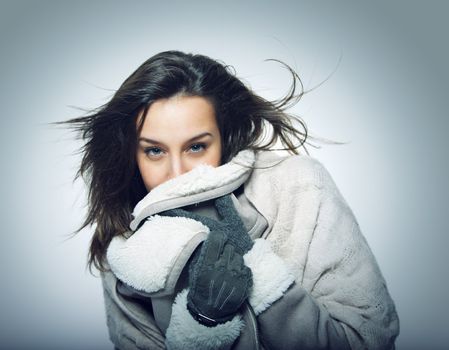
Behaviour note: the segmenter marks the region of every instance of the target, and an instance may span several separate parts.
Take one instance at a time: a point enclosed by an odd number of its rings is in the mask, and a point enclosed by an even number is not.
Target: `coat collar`
[[[132,214],[134,218],[130,225],[131,230],[136,230],[140,223],[146,218],[159,212],[200,202],[215,198],[231,192],[235,190],[248,179],[255,161],[255,152],[251,150],[242,150],[228,162],[218,167],[214,167],[204,164],[199,165],[190,171],[167,181],[156,187],[143,198],[135,207]]]

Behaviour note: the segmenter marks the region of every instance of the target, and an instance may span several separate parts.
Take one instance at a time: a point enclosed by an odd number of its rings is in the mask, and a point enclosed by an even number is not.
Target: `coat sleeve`
[[[346,335],[341,325],[332,319],[328,311],[298,284],[294,282],[294,277],[286,265],[271,249],[268,241],[261,239],[256,241],[252,250],[245,255],[245,262],[252,270],[254,284],[249,300],[254,312],[258,316],[259,332],[262,344],[269,349],[350,349]]]
[[[384,278],[351,210],[324,169],[320,169],[325,178],[321,186],[309,185],[306,191],[314,191],[312,197],[319,197],[316,224],[311,235],[304,265],[299,276],[295,274],[294,283],[288,283],[290,279],[287,265],[270,249],[268,241],[264,243],[266,254],[245,259],[252,269],[255,282],[253,294],[269,295],[273,288],[266,289],[266,283],[257,283],[257,280],[264,281],[276,280],[275,286],[280,286],[284,280],[282,296],[279,291],[266,303],[255,303],[253,307],[258,315],[258,321],[263,344],[270,349],[393,349],[395,340],[399,332],[399,322],[395,307],[387,289]],[[290,232],[291,235],[299,235],[303,232]],[[272,263],[273,259],[281,261],[277,265]],[[291,217],[295,217],[295,213],[291,212]]]
[[[219,349],[224,350],[231,349],[233,344],[239,336],[244,324],[241,315],[237,314],[229,321],[212,327],[208,327],[201,324],[193,318],[187,308],[187,300],[188,288],[178,293],[178,294],[173,304],[171,318],[166,334],[166,345],[168,350],[179,350],[183,349],[194,350],[198,349],[211,350]]]
[[[145,302],[144,298],[137,299],[127,297],[118,293],[116,288],[117,280],[111,272],[103,272],[102,277],[103,290],[107,324],[110,339],[116,348],[123,350],[152,349],[165,349],[164,341],[165,337],[157,326],[152,311],[150,302]]]
[[[233,344],[239,336],[244,325],[243,319],[240,314],[236,314],[232,320],[214,327],[207,327],[202,325],[191,316],[187,309],[187,297],[188,289],[184,289],[178,293],[171,307],[172,311],[170,317],[169,324],[165,331],[165,345],[169,350],[186,349],[190,349],[194,350],[199,349],[209,350],[222,349],[220,350],[230,349]],[[147,294],[123,283],[117,284],[118,294],[134,298],[153,305],[154,300]],[[152,316],[150,319],[154,322],[154,318]]]

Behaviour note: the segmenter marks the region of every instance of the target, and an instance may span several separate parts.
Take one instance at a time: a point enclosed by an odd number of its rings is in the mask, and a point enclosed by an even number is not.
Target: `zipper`
[[[254,342],[255,347],[254,348],[258,350],[262,348],[260,348],[259,338],[259,334],[257,322],[257,319],[253,309],[249,303],[247,301],[246,303],[246,308],[248,311],[247,315],[248,314],[251,324],[252,329],[254,336],[255,341]]]

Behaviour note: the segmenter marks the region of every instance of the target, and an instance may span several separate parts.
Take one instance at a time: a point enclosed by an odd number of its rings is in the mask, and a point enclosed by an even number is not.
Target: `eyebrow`
[[[206,136],[210,136],[213,137],[213,135],[209,132],[204,132],[191,138],[184,143],[188,143],[204,137]],[[159,144],[163,144],[163,143],[157,140],[152,139],[144,137],[140,137],[139,140],[140,141],[144,141],[148,143]]]

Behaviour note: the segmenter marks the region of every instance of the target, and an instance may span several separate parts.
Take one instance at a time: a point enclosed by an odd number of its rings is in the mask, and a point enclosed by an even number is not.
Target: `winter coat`
[[[250,349],[254,348],[277,349],[392,349],[399,330],[399,320],[383,276],[352,212],[327,171],[318,160],[304,155],[281,157],[269,151],[256,152],[245,150],[237,154],[231,161],[216,168],[206,165],[201,165],[154,188],[135,206],[129,234],[113,238],[108,248],[107,261],[111,270],[102,274],[108,328],[111,340],[118,349]],[[161,211],[181,207],[214,218],[218,217],[211,200],[230,193],[236,208],[254,243],[253,247],[244,257],[245,264],[252,270],[253,284],[248,301],[242,312],[226,323],[213,327],[206,327],[194,320],[186,308],[187,282],[187,263],[193,252],[206,237],[209,231],[202,223],[189,218],[159,216]]]

